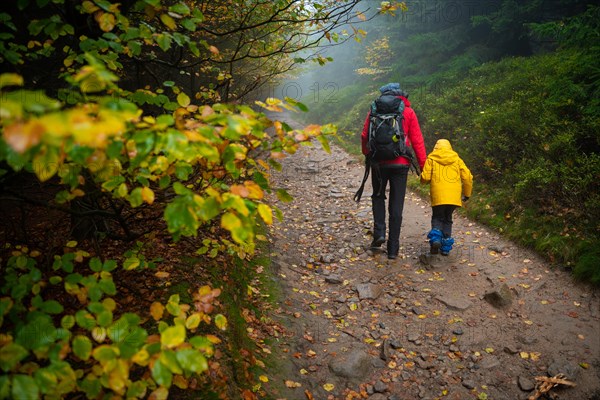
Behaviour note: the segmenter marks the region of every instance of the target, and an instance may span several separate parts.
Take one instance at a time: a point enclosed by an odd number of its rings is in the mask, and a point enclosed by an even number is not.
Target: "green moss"
[[[169,291],[169,296],[176,294],[179,294],[180,298],[180,302],[183,303],[189,304],[193,302],[190,291],[191,285],[187,280],[183,282],[179,282],[174,285],[170,286]]]

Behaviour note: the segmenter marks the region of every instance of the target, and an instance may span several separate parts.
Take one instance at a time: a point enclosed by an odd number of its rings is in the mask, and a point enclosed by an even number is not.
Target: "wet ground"
[[[526,399],[536,393],[536,378],[562,375],[577,386],[558,385],[548,393],[556,399],[600,399],[600,297],[598,290],[573,281],[568,272],[548,263],[531,252],[503,239],[496,233],[459,215],[455,216],[454,230],[455,246],[449,257],[427,255],[429,248],[426,237],[430,227],[431,212],[428,201],[408,192],[405,201],[400,257],[389,261],[384,251],[370,251],[372,222],[369,183],[359,206],[352,199],[364,172],[362,164],[336,147],[330,155],[316,146],[305,148],[283,162],[283,170],[274,176],[274,186],[285,187],[295,200],[289,203],[275,202],[284,213],[285,220],[274,225],[271,233],[273,265],[285,298],[274,316],[285,324],[286,334],[272,345],[281,357],[281,365],[269,378],[274,398],[293,400],[367,398],[371,400],[393,399]]]

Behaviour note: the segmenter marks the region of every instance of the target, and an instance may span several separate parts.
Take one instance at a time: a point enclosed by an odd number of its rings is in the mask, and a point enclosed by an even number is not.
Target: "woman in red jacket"
[[[371,166],[373,192],[372,197],[372,208],[374,223],[372,248],[380,247],[386,240],[386,218],[385,195],[388,183],[390,187],[389,192],[388,213],[389,233],[387,241],[387,252],[389,260],[397,258],[400,246],[399,242],[405,194],[410,161],[406,156],[400,156],[392,160],[380,161]],[[399,83],[388,83],[379,89],[382,95],[393,95],[402,100],[404,105],[402,125],[406,138],[406,144],[414,150],[419,166],[422,170],[426,159],[426,150],[417,117],[408,100],[408,95],[400,89]],[[370,111],[365,121],[361,137],[363,155],[368,156],[370,151],[368,143],[369,137]]]

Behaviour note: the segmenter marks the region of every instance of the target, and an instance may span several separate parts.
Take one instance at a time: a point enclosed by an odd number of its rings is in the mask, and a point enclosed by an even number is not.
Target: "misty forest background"
[[[392,16],[388,15],[364,25],[368,34],[362,43],[352,42],[328,50],[326,55],[336,60],[322,67],[311,69],[304,75],[275,89],[275,93],[300,97],[310,109],[305,121],[335,122],[339,127],[342,142],[349,152],[360,153],[360,133],[367,111],[380,86],[388,82],[400,82],[418,116],[429,152],[438,138],[448,138],[472,171],[476,179],[475,193],[465,212],[573,271],[577,277],[600,283],[600,250],[598,246],[600,227],[600,121],[599,8],[586,1],[461,1],[408,1],[408,11]],[[423,190],[413,181],[415,190]]]
[[[360,131],[370,103],[383,83],[400,82],[417,113],[429,151],[438,138],[448,138],[475,175],[475,192],[465,212],[566,268],[587,283],[600,283],[600,26],[600,9],[593,0],[479,0],[385,2],[350,0],[205,0],[125,0],[119,3],[102,0],[19,0],[1,4],[0,18],[0,398],[151,398],[240,398],[251,400],[267,396],[261,375],[272,365],[259,346],[276,336],[280,327],[268,315],[277,305],[275,278],[269,275],[269,224],[285,218],[276,204],[293,200],[272,178],[284,157],[302,146],[334,140],[358,156]],[[291,112],[307,126],[295,130],[285,121]]]

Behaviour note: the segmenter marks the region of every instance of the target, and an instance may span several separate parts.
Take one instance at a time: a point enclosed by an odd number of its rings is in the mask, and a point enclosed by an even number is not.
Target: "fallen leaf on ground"
[[[242,393],[242,399],[245,400],[256,400],[257,398],[255,394],[251,391],[249,389],[245,389]]]
[[[522,283],[518,285],[522,287],[526,289],[527,289],[531,287],[531,285],[523,283]]]
[[[164,311],[164,306],[160,303],[158,302],[154,302],[151,306],[150,311],[153,318],[157,321],[161,319],[163,315]]]

